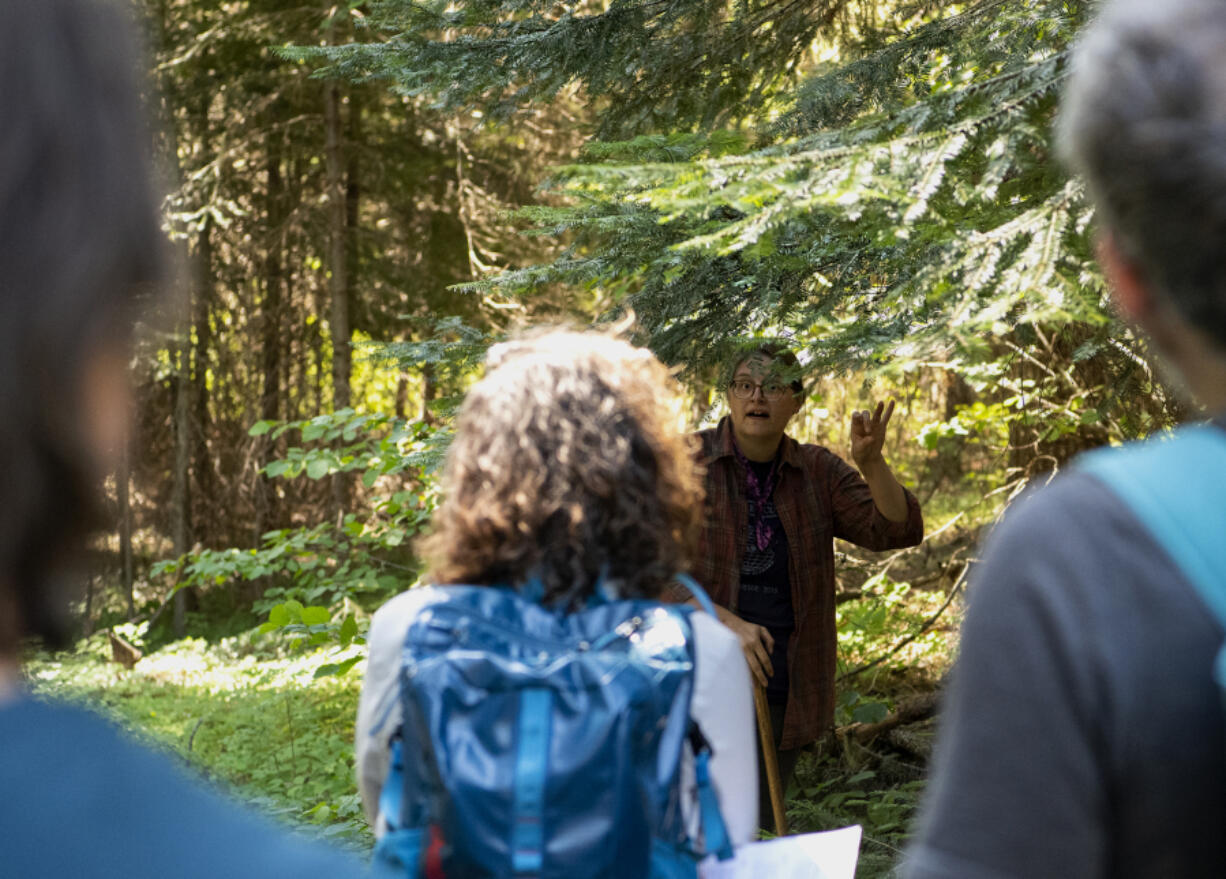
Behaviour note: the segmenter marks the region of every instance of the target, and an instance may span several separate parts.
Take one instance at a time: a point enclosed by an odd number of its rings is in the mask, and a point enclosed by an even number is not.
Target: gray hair
[[[1156,292],[1165,297],[1187,321],[1203,329],[1221,347],[1226,347],[1226,3],[1219,0],[1117,0],[1106,4],[1099,18],[1091,24],[1074,52],[1072,72],[1058,123],[1058,147],[1063,160],[1086,179],[1102,224]]]

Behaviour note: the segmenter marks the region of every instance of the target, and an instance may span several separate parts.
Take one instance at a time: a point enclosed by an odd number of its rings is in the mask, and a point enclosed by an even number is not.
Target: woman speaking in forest
[[[794,354],[779,344],[766,343],[742,350],[731,364],[725,388],[729,412],[715,428],[699,433],[701,463],[706,469],[707,512],[692,572],[717,605],[720,619],[738,635],[757,684],[766,689],[783,790],[794,768],[802,747],[818,739],[833,721],[836,650],[833,537],[876,551],[919,544],[924,534],[919,502],[895,479],[882,453],[893,404],[853,414],[850,447],[858,472],[823,446],[799,443],[784,432],[803,402],[800,366]],[[766,828],[771,811],[764,780],[760,792],[760,823]]]

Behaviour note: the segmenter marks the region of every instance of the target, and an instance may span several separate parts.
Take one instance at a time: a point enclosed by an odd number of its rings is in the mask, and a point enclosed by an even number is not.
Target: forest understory
[[[176,640],[161,615],[151,632],[147,621],[165,604],[150,600],[142,620],[122,621],[124,601],[119,584],[97,583],[95,631],[64,653],[36,655],[24,671],[33,692],[79,701],[107,713],[136,736],[169,753],[215,785],[310,836],[324,836],[368,854],[374,839],[359,806],[354,780],[353,725],[362,670],[360,637],[349,643],[310,644],[310,639],[257,625],[222,635],[215,615],[197,611],[188,618],[201,632]],[[841,544],[838,607],[841,646],[837,727],[804,754],[786,796],[790,833],[861,824],[865,830],[858,876],[889,876],[903,847],[926,777],[941,686],[953,657],[968,567],[982,526],[964,527],[958,518],[918,547],[897,553],[872,554]],[[364,630],[370,611],[353,604],[359,630]],[[232,629],[252,620],[241,614],[230,622]],[[326,671],[347,665],[344,673]]]
[[[799,355],[805,403],[788,434],[847,456],[850,413],[892,398],[898,405],[884,451],[892,469],[923,505],[927,538],[918,549],[876,555],[837,545],[839,662],[835,727],[802,761],[787,801],[793,831],[864,825],[859,876],[888,876],[899,860],[928,769],[939,702],[982,537],[1024,487],[1042,484],[1081,450],[1149,435],[1196,416],[1163,385],[1142,341],[1112,314],[1094,257],[1094,213],[1082,185],[1056,162],[1052,128],[1073,42],[1095,5],[1085,0],[748,0],[711,0],[368,2],[130,0],[146,33],[155,149],[167,186],[163,223],[177,259],[176,291],[148,314],[131,367],[135,403],[127,457],[103,488],[113,527],[90,547],[79,605],[81,639],[66,653],[34,655],[25,672],[33,690],[94,704],[224,788],[289,822],[368,850],[372,842],[354,788],[352,730],[370,613],[423,574],[414,543],[429,527],[454,413],[492,345],[533,326],[616,326],[671,367],[690,402],[685,431],[712,425],[721,413],[729,357],[748,343],[780,339]]]

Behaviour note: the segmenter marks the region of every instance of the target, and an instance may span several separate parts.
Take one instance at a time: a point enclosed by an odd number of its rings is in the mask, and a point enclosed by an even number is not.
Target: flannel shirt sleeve
[[[918,545],[923,539],[923,523],[920,505],[914,495],[904,487],[908,511],[907,518],[900,522],[893,522],[882,515],[873,499],[870,488],[859,472],[828,450],[824,457],[835,536],[870,550],[878,551]]]

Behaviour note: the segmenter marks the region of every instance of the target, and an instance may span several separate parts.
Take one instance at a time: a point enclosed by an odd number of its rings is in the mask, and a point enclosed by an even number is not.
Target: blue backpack
[[[711,751],[690,716],[695,661],[689,607],[646,600],[598,601],[573,614],[553,610],[508,587],[438,586],[405,634],[400,665],[402,725],[392,745],[392,765],[381,795],[380,810],[390,825],[374,855],[411,877],[477,879],[519,877],[546,879],[693,879],[703,851],[730,858],[732,851],[707,769]],[[686,743],[693,750],[704,844],[701,851],[687,831],[682,808],[681,765]],[[715,613],[705,593],[688,577],[681,578],[710,613]]]
[[[1097,450],[1078,458],[1077,468],[1098,477],[1121,499],[1178,566],[1206,606],[1226,629],[1226,431],[1210,424],[1178,429],[1173,435],[1117,448]],[[1226,646],[1217,655],[1211,674],[1226,700]]]

